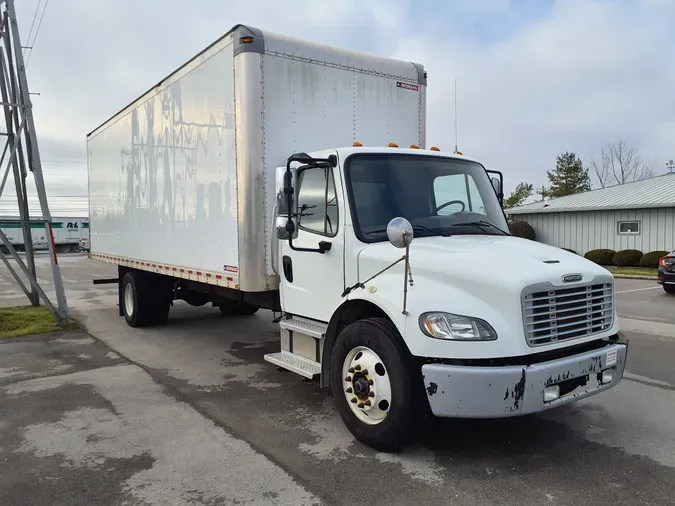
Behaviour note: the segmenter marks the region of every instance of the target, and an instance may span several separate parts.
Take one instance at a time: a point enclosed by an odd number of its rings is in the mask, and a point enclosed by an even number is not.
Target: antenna
[[[675,168],[675,162],[671,159],[666,164],[667,170],[668,168],[669,173],[672,173],[674,168]]]
[[[455,153],[459,152],[458,151],[458,126],[457,103],[457,78],[455,75],[454,80],[454,99],[455,133]]]

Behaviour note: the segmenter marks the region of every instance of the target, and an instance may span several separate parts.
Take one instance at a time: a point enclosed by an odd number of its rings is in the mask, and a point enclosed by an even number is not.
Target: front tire
[[[343,329],[335,342],[331,355],[331,382],[337,409],[344,423],[353,436],[362,443],[377,450],[385,452],[397,451],[410,434],[414,425],[415,393],[414,365],[408,352],[400,341],[396,328],[388,320],[380,318],[369,318],[352,323]]]
[[[665,292],[669,294],[675,294],[675,285],[669,285],[664,283],[663,285],[662,285]]]

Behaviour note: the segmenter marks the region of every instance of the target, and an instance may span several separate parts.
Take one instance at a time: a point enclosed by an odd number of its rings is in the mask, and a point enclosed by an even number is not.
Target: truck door
[[[280,241],[279,267],[281,299],[283,310],[291,314],[325,322],[328,322],[334,311],[341,301],[341,296],[344,289],[344,217],[340,213],[344,208],[342,186],[339,176],[332,168],[311,167],[298,171],[295,194],[299,216],[296,220],[297,235],[293,238],[292,247],[288,240]],[[330,249],[324,253],[309,251],[297,251],[292,248],[318,249],[320,242],[329,243]]]

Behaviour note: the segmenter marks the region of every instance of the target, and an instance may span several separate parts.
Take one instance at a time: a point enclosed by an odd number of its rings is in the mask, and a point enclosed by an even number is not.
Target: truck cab
[[[500,201],[501,186],[476,159],[431,149],[356,146],[290,156],[286,167],[276,169],[277,203],[275,208],[274,267],[280,279],[282,350],[265,359],[309,378],[320,373],[323,384],[332,388],[341,417],[356,438],[373,447],[387,450],[400,443],[414,427],[418,415],[429,410],[436,416],[492,418],[514,416],[546,410],[614,387],[622,378],[628,344],[619,337],[613,278],[607,270],[571,252],[511,235]]]

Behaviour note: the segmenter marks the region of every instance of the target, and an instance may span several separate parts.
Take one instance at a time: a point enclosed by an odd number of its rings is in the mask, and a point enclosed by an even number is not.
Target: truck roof
[[[299,60],[319,60],[331,66],[359,71],[365,69],[372,73],[426,86],[427,82],[427,74],[422,64],[373,55],[308,41],[261,30],[257,28],[241,24],[237,25],[169,74],[145,92],[110,117],[87,134],[87,138],[109,123],[124,115],[130,108],[158,93],[166,82],[199,65],[208,58],[228,45],[228,37],[233,36],[235,46],[234,51],[235,56],[242,52],[255,52],[263,54],[271,54]]]
[[[453,158],[482,164],[479,160],[460,154],[453,153],[428,149],[408,148],[402,148],[382,146],[346,146],[314,153],[308,153],[314,157],[325,157],[331,153],[337,152],[341,158],[345,158],[353,154],[364,153],[391,153],[417,155],[423,155]]]

